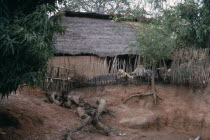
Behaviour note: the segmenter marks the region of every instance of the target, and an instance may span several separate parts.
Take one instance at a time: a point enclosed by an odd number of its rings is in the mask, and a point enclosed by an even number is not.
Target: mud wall
[[[57,56],[55,57],[49,61],[49,65],[64,67],[75,70],[76,72],[77,73],[82,75],[89,76],[101,75],[107,73],[108,73],[108,68],[107,64],[106,59],[105,57],[91,56]]]

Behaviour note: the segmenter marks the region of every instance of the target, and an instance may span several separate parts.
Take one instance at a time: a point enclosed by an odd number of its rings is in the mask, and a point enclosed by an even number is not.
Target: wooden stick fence
[[[209,79],[209,49],[179,49],[175,51],[173,55],[173,62],[171,68],[171,73],[170,77],[171,83],[182,85],[188,85],[194,87],[206,87]]]
[[[76,83],[75,82],[71,77],[74,77],[74,71],[70,69],[68,69],[64,67],[58,67],[50,66],[48,69],[47,75],[44,81],[43,82],[43,86],[42,88],[47,91],[69,91],[74,88]]]
[[[113,60],[108,62],[105,58],[105,60],[91,61],[90,63],[82,65],[80,63],[72,65],[70,68],[49,66],[48,73],[43,85],[43,89],[51,91],[70,91],[76,87],[81,86],[97,86],[102,85],[125,84],[147,84],[150,79],[149,77],[138,76],[132,79],[126,77],[118,79],[117,76],[119,69],[123,69],[126,73],[131,73],[137,68],[142,65],[142,61],[140,56],[136,56],[134,60],[130,58],[126,61],[117,57],[113,58]],[[191,86],[196,87],[204,87],[207,85],[209,77],[209,49],[198,49],[200,50],[192,49],[179,49],[174,52],[172,59],[173,61],[171,67],[171,72],[167,73],[163,73],[166,77],[162,78],[168,83]],[[81,68],[82,66],[82,71],[77,72],[77,67],[79,64]],[[167,64],[164,64],[165,69]],[[146,69],[150,69],[147,66]],[[87,72],[86,70],[90,70]]]

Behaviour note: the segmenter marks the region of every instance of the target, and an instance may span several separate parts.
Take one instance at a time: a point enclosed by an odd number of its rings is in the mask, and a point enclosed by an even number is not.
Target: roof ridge
[[[83,17],[90,18],[101,19],[112,20],[112,19],[115,15],[113,14],[114,15],[109,14],[111,15],[107,14],[101,14],[97,13],[85,12],[80,12],[68,11],[64,11],[64,15],[67,17]],[[121,16],[119,15],[117,15],[117,16]]]

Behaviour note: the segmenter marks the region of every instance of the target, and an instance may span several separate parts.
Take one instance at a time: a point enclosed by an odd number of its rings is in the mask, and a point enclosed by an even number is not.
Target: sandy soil
[[[141,91],[143,92],[149,90],[148,86],[122,85],[114,85],[116,86],[92,87],[79,89],[72,91],[72,94],[78,94],[85,98],[91,103],[95,103],[98,98],[105,98],[108,102],[108,108],[113,110],[115,117],[108,115],[104,115],[104,122],[110,126],[123,133],[126,133],[126,136],[105,136],[93,127],[88,127],[74,134],[73,137],[76,140],[80,139],[85,140],[167,140],[187,140],[192,139],[198,136],[201,136],[201,140],[210,140],[210,87],[208,87],[204,90],[194,90],[184,87],[165,85],[158,85],[157,90],[160,96],[164,98],[164,100],[160,100],[157,105],[154,105],[152,101],[152,97],[148,97],[134,98],[130,100],[125,104],[121,103],[127,98],[134,93]],[[56,105],[44,102],[45,98],[44,91],[37,89],[26,89],[21,93],[9,96],[9,98],[0,101],[0,140],[62,140],[67,131],[79,125],[80,121],[76,115],[74,110],[63,108]]]

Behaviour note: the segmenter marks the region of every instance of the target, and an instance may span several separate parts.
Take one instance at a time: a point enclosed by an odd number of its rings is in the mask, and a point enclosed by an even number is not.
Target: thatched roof
[[[78,14],[77,18],[74,14],[67,14],[66,12],[66,16],[63,16],[63,25],[67,27],[67,28],[66,32],[64,36],[58,36],[55,45],[57,50],[57,54],[72,55],[91,54],[101,56],[115,56],[119,55],[128,54],[129,52],[128,46],[129,41],[134,40],[135,36],[135,32],[133,28],[128,25],[119,22],[115,22],[103,17],[107,17],[107,15],[105,16],[99,16],[101,15],[94,16],[92,13],[92,16],[88,17],[88,14]]]

